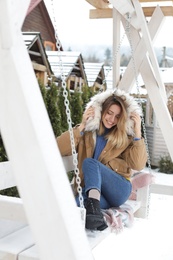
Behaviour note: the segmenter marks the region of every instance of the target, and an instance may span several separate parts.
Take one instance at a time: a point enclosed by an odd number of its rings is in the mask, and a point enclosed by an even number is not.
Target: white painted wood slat
[[[13,173],[12,172],[12,168],[9,162],[10,161],[5,161],[7,162],[0,162],[0,190],[1,190],[15,186],[16,184]]]
[[[158,84],[160,91],[165,102],[167,101],[166,93],[164,84],[160,74],[159,67],[156,55],[154,49],[151,39],[151,38],[147,25],[146,21],[141,5],[138,0],[132,0],[135,7],[136,12],[138,20],[139,25],[140,23],[141,28],[142,36],[144,39],[146,46],[154,72],[156,80]]]
[[[30,231],[29,227],[24,227],[13,233],[1,239],[0,240],[0,259],[5,260],[5,259],[12,260],[16,260],[19,253],[30,247],[35,244],[34,243],[33,238]]]
[[[24,209],[23,203],[21,199],[19,198],[7,196],[4,196],[0,195],[0,219],[6,219],[14,221],[18,221],[26,224],[28,222],[27,219]]]
[[[1,132],[9,159],[12,166],[17,186],[20,194],[23,201],[28,220],[35,240],[39,248],[40,258],[43,260],[52,259],[68,259],[75,260],[88,259],[93,259],[91,251],[78,214],[76,210],[75,204],[59,151],[55,139],[48,116],[32,66],[20,30],[21,16],[19,11],[13,16],[15,8],[14,1],[8,0],[0,1],[0,31],[3,32],[5,27],[9,29],[7,34],[0,34],[0,103],[0,124]],[[23,0],[23,5],[27,6],[29,0]]]
[[[133,55],[134,61],[133,61],[132,57],[126,69],[120,82],[119,83],[118,87],[128,92],[129,91],[130,92],[135,83],[136,86],[135,77],[135,73],[137,73],[136,77],[140,73],[141,73],[141,77],[143,72],[142,69],[140,70],[141,63],[142,63],[144,59],[148,61],[146,57],[147,49],[146,47],[144,38],[140,36],[139,32],[137,31],[132,27],[130,29],[130,35],[131,39],[128,39],[132,41]],[[154,12],[148,24],[148,29],[151,36],[151,40],[152,38],[153,42],[161,25],[164,19],[164,16],[160,8],[161,7],[157,7]],[[124,30],[126,24],[125,19],[122,19],[122,24],[123,22]],[[137,71],[134,71],[134,63],[135,61],[135,70]]]
[[[19,252],[18,259],[19,260],[39,260],[38,249],[36,245],[33,246],[27,249],[20,253]]]
[[[15,232],[20,229],[26,226],[27,225],[18,221],[13,221],[5,219],[0,219],[0,239],[7,236],[8,235]]]

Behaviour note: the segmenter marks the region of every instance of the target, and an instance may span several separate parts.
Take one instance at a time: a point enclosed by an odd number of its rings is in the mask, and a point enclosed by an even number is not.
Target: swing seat
[[[7,257],[14,256],[13,260],[14,259],[23,260],[28,260],[39,259],[38,256],[37,246],[35,245],[24,209],[22,199],[8,196],[0,195],[0,257],[6,255]],[[125,210],[129,209],[133,212],[134,216],[142,217],[146,217],[147,200],[146,195],[148,196],[148,185],[143,187],[140,182],[141,188],[137,189],[137,186],[140,178],[135,175],[134,178],[135,181],[133,187],[134,187],[133,198],[128,200],[120,209],[121,213],[123,212],[123,206]],[[112,232],[112,230],[117,232],[124,223],[120,221],[119,224],[117,220],[118,225],[116,226],[110,227],[103,231],[92,231],[86,230],[86,233],[91,249],[95,248],[104,239]],[[0,164],[0,190],[15,186],[16,185],[13,176],[11,167],[10,162],[4,162]],[[72,161],[72,157],[64,157],[63,160],[66,171],[71,171],[74,167]],[[107,220],[111,220],[111,209],[108,210],[110,211],[104,212],[107,218]],[[129,219],[128,225],[132,223],[132,219]],[[141,173],[140,177],[146,175],[146,173]],[[81,209],[77,207],[77,211]]]
[[[129,198],[125,204],[131,208],[131,212],[136,216],[134,217],[146,218],[147,216],[147,206],[148,202],[147,197],[148,199],[149,184],[150,186],[153,182],[154,184],[154,176],[144,171],[138,172],[134,171],[133,174],[133,176],[131,180],[132,182],[132,192]],[[70,171],[74,170],[73,159],[73,157],[71,156],[65,156],[64,158],[63,156],[63,161],[65,168],[67,172]],[[73,179],[71,184],[73,185]],[[127,207],[126,210],[127,212]]]

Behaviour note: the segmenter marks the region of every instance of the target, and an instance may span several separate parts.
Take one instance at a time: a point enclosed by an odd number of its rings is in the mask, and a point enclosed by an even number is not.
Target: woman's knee
[[[90,158],[85,158],[83,161],[82,165],[82,169],[84,172],[86,168],[87,169],[92,165],[93,165],[94,162],[92,162],[96,159]]]

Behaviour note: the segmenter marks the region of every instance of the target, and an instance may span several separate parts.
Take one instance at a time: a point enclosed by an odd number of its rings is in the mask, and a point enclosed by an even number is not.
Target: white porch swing
[[[52,260],[58,259],[69,260],[88,260],[93,259],[92,253],[78,213],[73,198],[65,172],[65,168],[55,142],[51,127],[38,89],[38,85],[34,75],[26,49],[22,39],[20,29],[27,9],[29,4],[29,0],[15,1],[15,7],[10,0],[2,0],[0,4],[1,15],[0,20],[0,78],[1,82],[0,91],[0,122],[1,132],[10,161],[0,165],[0,189],[14,186],[17,184],[22,199],[0,196],[0,259],[8,259],[29,260],[33,259]],[[148,201],[145,198],[144,205],[136,202],[136,207],[140,210],[146,209]],[[137,196],[137,200],[142,201],[143,197],[143,189],[139,189]],[[115,3],[129,8],[129,4],[125,0],[120,3],[120,1],[114,1]],[[22,10],[14,18],[10,15],[17,9]],[[12,71],[13,77],[8,77],[8,70]],[[62,196],[65,190],[66,196]],[[60,174],[56,173],[58,168]],[[161,99],[161,106],[164,106]],[[137,5],[136,12],[139,11]],[[170,127],[168,118],[168,122],[168,128]],[[9,34],[5,33],[8,29]],[[156,90],[157,96],[160,95]],[[22,65],[25,60],[25,66]]]
[[[71,142],[72,152],[72,156],[63,157],[64,164],[67,171],[74,170],[76,178],[77,185],[77,189],[79,196],[80,205],[81,211],[81,217],[83,225],[85,225],[85,211],[83,203],[82,193],[82,189],[80,185],[79,169],[78,168],[77,154],[75,148],[73,133],[72,128],[72,124],[70,114],[68,95],[66,88],[66,84],[63,65],[61,54],[61,43],[59,40],[57,30],[56,20],[54,12],[54,1],[52,0],[52,11],[55,30],[56,45],[57,47],[60,66],[61,75],[63,91],[64,100],[64,104],[66,108],[66,112],[67,120],[69,128]],[[133,200],[129,200],[127,203],[132,209],[133,213],[135,213],[135,216],[146,218],[148,214],[149,205],[149,186],[152,182],[152,177],[150,161],[145,125],[144,119],[144,115],[142,113],[142,121],[143,133],[147,150],[148,156],[147,164],[148,162],[149,175],[145,173],[140,173],[140,176],[135,175],[133,179],[133,186],[134,188],[131,196],[129,197]],[[131,17],[127,13],[125,24],[125,31],[115,53],[113,58],[112,63],[107,73],[109,73],[115,61],[119,51],[126,34],[129,39],[132,57],[133,67],[133,71],[135,79],[138,96],[139,102],[138,100],[142,112],[142,105],[139,88],[137,76],[137,72],[135,67],[135,63],[133,55],[133,50],[130,31],[130,27]],[[99,92],[103,92],[103,86],[106,82],[104,80],[101,86]],[[137,189],[142,188],[138,193],[138,198],[137,195]],[[124,213],[125,211],[128,209],[124,209]]]
[[[133,214],[138,217],[145,218],[147,217],[149,208],[149,186],[152,182],[151,168],[150,161],[149,153],[145,127],[144,117],[142,114],[142,123],[145,142],[147,148],[148,158],[148,162],[149,174],[144,173],[140,173],[140,176],[135,175],[133,179],[133,191],[130,197],[131,199],[127,201],[125,205],[122,206],[122,210],[120,211],[117,210],[115,214],[115,218],[123,218],[123,211],[127,215],[127,208],[130,207]],[[79,169],[78,168],[77,154],[75,148],[73,133],[72,128],[72,124],[70,114],[68,95],[66,88],[66,84],[63,65],[61,54],[61,44],[58,37],[55,14],[54,13],[54,7],[52,11],[53,15],[53,18],[55,30],[55,37],[57,41],[56,44],[58,51],[58,55],[60,66],[61,75],[63,91],[64,100],[64,104],[66,108],[66,112],[67,120],[69,128],[71,142],[72,152],[72,156],[63,157],[63,161],[67,172],[68,171],[74,170],[76,178],[77,186],[78,184],[77,190],[79,194],[80,205],[81,215],[81,219],[84,226],[85,226],[85,211],[83,203],[82,193],[82,189],[80,185]],[[126,34],[128,34],[131,50],[133,63],[134,63],[133,52],[131,40],[130,29],[130,19],[129,14],[127,14],[125,30],[124,35],[123,35],[117,50],[113,59],[112,64],[113,65],[117,55],[119,51],[124,38]],[[99,232],[87,231],[88,236],[91,241],[90,242],[92,248],[102,239],[108,234],[102,234]],[[136,85],[138,93],[139,103],[140,107],[142,112],[142,103],[140,99],[140,92],[137,78],[136,74],[135,63],[133,67],[135,77]],[[103,86],[105,82],[104,80],[100,88],[99,92],[103,91],[102,85]],[[112,68],[111,65],[107,73],[109,73]],[[124,222],[122,225],[128,220],[124,218]],[[52,1],[52,8],[53,6],[53,0]]]

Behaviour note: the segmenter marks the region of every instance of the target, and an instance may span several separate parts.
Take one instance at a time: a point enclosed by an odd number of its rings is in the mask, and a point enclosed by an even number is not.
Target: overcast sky
[[[78,46],[87,44],[94,45],[101,45],[108,44],[108,45],[112,44],[112,19],[89,19],[89,9],[93,8],[89,3],[84,0],[54,0],[54,9],[55,11],[58,30],[58,35],[63,45],[68,46],[74,45]],[[173,47],[173,17],[168,17],[170,18],[166,18],[158,35],[154,44],[155,46],[159,46],[161,47],[166,46]],[[51,17],[51,0],[44,0],[49,12]]]

